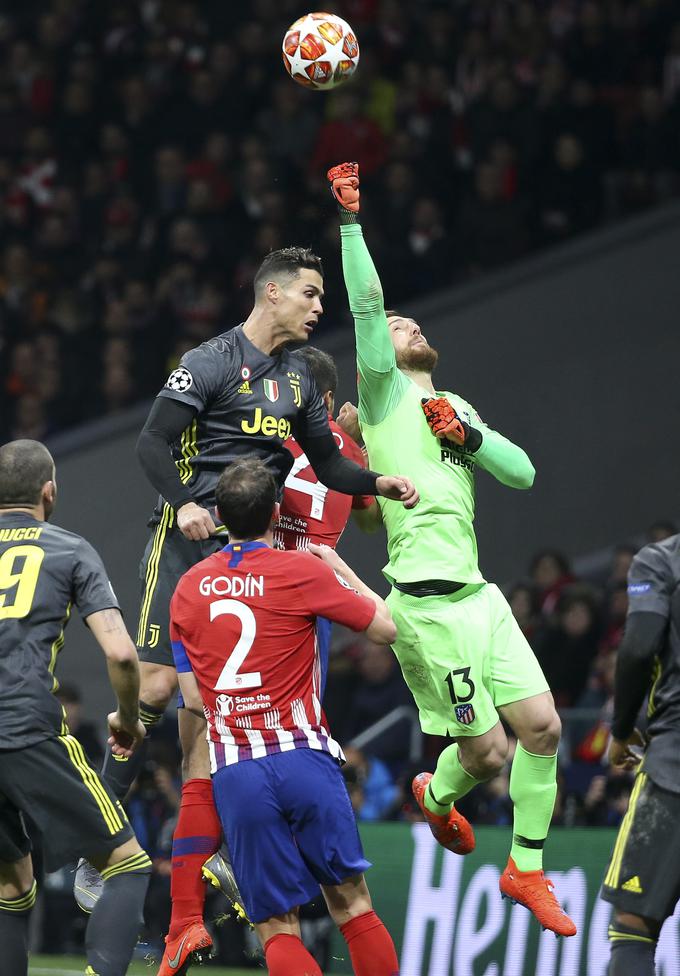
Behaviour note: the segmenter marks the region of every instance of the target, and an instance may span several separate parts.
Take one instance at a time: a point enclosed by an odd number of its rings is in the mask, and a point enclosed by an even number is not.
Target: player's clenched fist
[[[410,509],[414,507],[418,502],[420,497],[418,492],[413,483],[407,478],[399,476],[392,476],[380,475],[376,481],[376,488],[379,495],[386,498],[402,502],[405,508]]]
[[[472,453],[476,452],[481,445],[483,437],[480,431],[461,420],[447,398],[442,397],[423,398],[421,402],[428,424],[434,435],[439,439],[445,439],[460,446],[464,446],[466,450]]]
[[[190,501],[177,510],[177,524],[180,530],[185,537],[194,541],[209,538],[216,530],[216,526],[208,510]]]
[[[447,439],[462,446],[465,442],[466,434],[463,423],[446,397],[422,399],[422,408],[429,426],[435,436],[441,439]]]
[[[360,445],[362,440],[362,436],[358,418],[358,411],[356,406],[348,401],[341,406],[336,419],[337,424]]]

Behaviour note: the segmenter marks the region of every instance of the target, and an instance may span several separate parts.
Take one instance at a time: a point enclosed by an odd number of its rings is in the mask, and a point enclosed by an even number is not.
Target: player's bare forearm
[[[393,624],[390,612],[384,600],[365,583],[338,554],[334,549],[325,545],[310,544],[309,551],[321,559],[356,592],[372,601],[376,608],[376,616],[366,632],[371,639],[378,643],[392,643],[396,635],[396,629]]]
[[[178,678],[180,691],[186,708],[201,719],[205,719],[203,707],[203,703],[195,676],[190,670],[185,672],[178,672]]]
[[[96,612],[86,618],[87,624],[106,656],[109,678],[119,703],[119,711],[126,724],[135,724],[138,718],[139,684],[139,665],[137,651],[127,631],[119,609],[112,608]]]

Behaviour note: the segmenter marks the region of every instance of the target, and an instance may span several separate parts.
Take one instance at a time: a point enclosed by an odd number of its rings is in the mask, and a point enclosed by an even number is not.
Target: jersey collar
[[[244,553],[259,549],[271,548],[266,543],[259,541],[250,541],[246,542],[230,543],[225,546],[222,551],[228,553]]]

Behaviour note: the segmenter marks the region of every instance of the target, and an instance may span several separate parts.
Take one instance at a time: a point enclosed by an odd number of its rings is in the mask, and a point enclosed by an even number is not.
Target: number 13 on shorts
[[[465,725],[471,724],[475,718],[474,708],[471,702],[475,692],[475,684],[470,675],[471,667],[464,667],[450,671],[445,678],[457,721]]]

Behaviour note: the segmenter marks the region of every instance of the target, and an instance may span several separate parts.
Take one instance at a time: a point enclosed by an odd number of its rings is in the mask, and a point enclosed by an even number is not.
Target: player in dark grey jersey
[[[152,862],[138,844],[120,803],[91,767],[77,740],[69,734],[63,709],[53,694],[59,685],[53,673],[71,609],[74,604],[106,655],[110,680],[118,699],[118,709],[108,716],[111,749],[118,755],[129,756],[146,734],[138,716],[138,667],[136,650],[126,630],[104,566],[95,550],[81,537],[47,523],[56,499],[55,465],[47,449],[37,441],[19,440],[0,446],[0,938],[1,971],[16,976],[26,975],[28,919],[36,897],[29,840],[22,819],[27,813],[43,833],[47,869],[54,870],[79,856],[86,856],[101,870],[104,886],[87,928],[88,972],[100,976],[124,976],[142,923],[142,910]]]
[[[656,944],[663,922],[673,914],[680,895],[680,534],[660,542],[645,546],[634,558],[628,577],[629,609],[625,632],[617,657],[614,711],[609,759],[612,765],[633,768],[639,766],[627,813],[624,818],[604,880],[602,897],[616,907],[609,935],[612,950],[608,976],[653,976]],[[648,699],[646,735],[644,739],[634,725],[646,695]],[[643,760],[635,750],[646,743]]]

